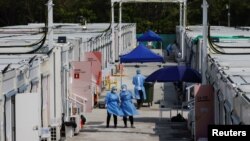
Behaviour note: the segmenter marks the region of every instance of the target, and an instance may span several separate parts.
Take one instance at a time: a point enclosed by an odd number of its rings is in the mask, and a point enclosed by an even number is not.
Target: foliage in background
[[[137,32],[140,33],[144,32],[148,29],[152,29],[158,33],[174,33],[176,25],[179,25],[179,5],[175,3],[123,3],[123,22],[137,23]],[[54,6],[54,22],[75,23],[79,23],[81,15],[89,22],[105,23],[110,22],[110,0],[53,0]],[[47,8],[46,6],[47,0],[0,0],[0,26],[16,25],[25,24],[33,22],[45,22]],[[249,0],[241,0],[240,2],[236,0],[207,0],[209,4],[209,25],[221,25],[226,26],[228,22],[228,13],[229,9],[225,5],[230,4],[230,18],[231,26],[250,26],[250,9]],[[202,0],[187,0],[187,25],[202,24],[202,10],[201,8]],[[118,3],[115,6],[115,21],[118,22]]]

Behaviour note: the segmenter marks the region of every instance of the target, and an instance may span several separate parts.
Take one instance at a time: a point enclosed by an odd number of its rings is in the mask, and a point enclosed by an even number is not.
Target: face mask
[[[126,88],[123,88],[122,91],[126,91]]]
[[[118,90],[113,90],[113,93],[116,93],[117,91]]]

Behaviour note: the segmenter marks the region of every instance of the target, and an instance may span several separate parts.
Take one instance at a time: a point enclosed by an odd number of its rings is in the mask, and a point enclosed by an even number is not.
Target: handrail
[[[72,93],[74,96],[79,98],[86,102],[88,101],[87,98],[80,96],[74,93]]]
[[[84,97],[78,95],[74,93],[70,93],[72,94],[67,97],[72,100],[74,100],[72,101],[76,104],[77,103],[81,104],[81,105],[83,109],[82,108],[84,114],[86,110],[86,103],[88,100]],[[76,99],[79,98],[84,102],[82,102]]]
[[[170,106],[165,108],[161,108],[160,106],[159,111],[160,112],[159,115],[160,118],[158,119],[161,120],[162,118],[162,112],[165,111],[169,111],[170,113],[170,120],[172,117],[172,109],[173,111],[176,107],[177,109],[177,115],[179,113],[178,110],[178,108],[182,108],[179,110],[181,110],[181,114],[183,117],[183,110],[184,112],[183,107],[185,106],[189,106],[190,105],[191,108],[195,106],[191,106],[195,102],[194,99],[189,100],[191,101],[183,102],[182,105]]]
[[[83,107],[84,105],[85,104],[79,101],[74,99],[75,98],[69,97],[68,96],[68,100],[72,100],[77,103],[81,104]]]
[[[186,106],[190,105],[194,103],[194,99],[192,99],[186,102],[183,102],[182,104],[182,108],[184,106]]]
[[[195,86],[197,85],[193,84],[191,85],[190,85],[186,87],[187,93],[187,101],[190,101],[190,89],[194,87]]]

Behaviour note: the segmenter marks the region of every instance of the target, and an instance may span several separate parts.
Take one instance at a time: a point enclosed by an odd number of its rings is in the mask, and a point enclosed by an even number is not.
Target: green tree
[[[158,33],[170,33],[175,32],[176,25],[179,25],[179,4],[173,3],[123,3],[123,22],[137,23],[137,32],[140,33],[144,32],[148,29],[152,29]],[[54,22],[71,23],[76,23],[80,22],[80,16],[84,17],[87,21],[92,23],[97,22],[104,23],[110,22],[110,6],[111,8],[110,0],[53,0],[54,6]],[[0,0],[0,26],[16,25],[25,24],[32,22],[45,22],[47,17],[47,8],[46,4],[48,0]],[[227,14],[229,11],[226,7],[226,5],[230,5],[230,11],[231,15],[230,18],[232,26],[250,26],[250,16],[248,13],[250,10],[249,0],[243,0],[239,1],[233,0],[207,0],[209,5],[208,13],[209,25],[227,25],[228,18]],[[202,24],[202,0],[187,0],[187,25],[193,25]],[[116,13],[115,17],[115,21],[118,22],[118,4],[116,4],[115,9]]]

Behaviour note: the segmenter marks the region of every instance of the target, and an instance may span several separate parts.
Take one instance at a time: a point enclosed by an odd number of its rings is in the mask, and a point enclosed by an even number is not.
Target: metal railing
[[[86,98],[73,93],[69,96],[68,95],[68,100],[71,101],[73,101],[74,105],[76,106],[77,103],[81,105],[82,111],[84,114],[86,111],[86,103],[88,100]]]
[[[183,115],[184,107],[186,106],[189,108],[187,109],[192,109],[194,106],[194,99],[189,100],[191,101],[183,102],[182,105],[172,106],[165,108],[160,107],[159,110],[159,120],[162,120],[163,118],[163,112],[165,111],[169,111],[170,118],[171,120],[172,116],[173,110],[176,110],[177,115],[179,112],[179,108],[181,112],[182,117]]]

